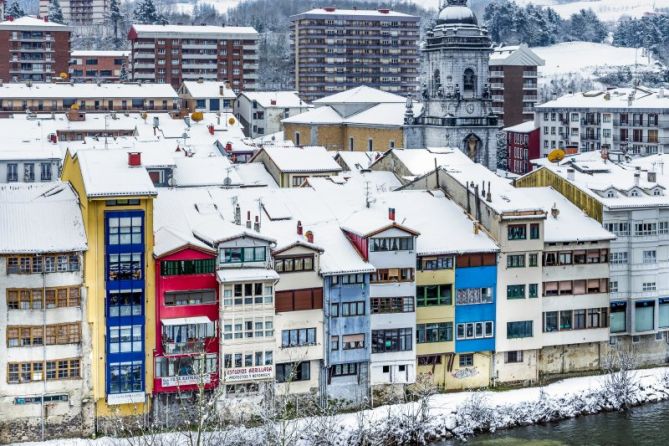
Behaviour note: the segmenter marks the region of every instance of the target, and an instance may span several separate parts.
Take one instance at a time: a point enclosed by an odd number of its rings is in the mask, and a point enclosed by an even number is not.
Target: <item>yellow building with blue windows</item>
[[[84,282],[88,301],[86,318],[90,327],[92,339],[92,367],[93,393],[97,417],[137,415],[148,411],[153,379],[153,353],[155,346],[155,302],[153,248],[153,200],[157,193],[147,171],[141,165],[141,154],[114,150],[81,150],[74,155],[66,153],[61,179],[70,183],[78,195],[89,249],[84,256]]]

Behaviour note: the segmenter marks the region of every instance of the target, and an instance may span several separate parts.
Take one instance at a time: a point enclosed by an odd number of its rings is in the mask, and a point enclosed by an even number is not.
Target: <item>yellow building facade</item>
[[[403,128],[398,126],[387,127],[363,125],[337,124],[308,124],[284,123],[284,138],[299,146],[322,146],[329,150],[336,151],[383,151],[393,148],[403,146]]]
[[[88,243],[88,250],[84,256],[84,284],[88,301],[86,319],[91,330],[92,346],[92,378],[96,417],[140,415],[148,410],[153,383],[153,353],[156,341],[155,298],[155,263],[153,259],[153,200],[156,194],[145,170],[140,166],[123,165],[125,153],[118,151],[100,151],[101,159],[96,159],[95,151],[84,151],[73,157],[68,152],[63,165],[62,180],[70,183],[78,195]],[[123,175],[123,169],[128,169],[131,178],[127,183]],[[128,183],[135,187],[137,194],[128,190]],[[113,181],[107,180],[111,176],[115,176]]]

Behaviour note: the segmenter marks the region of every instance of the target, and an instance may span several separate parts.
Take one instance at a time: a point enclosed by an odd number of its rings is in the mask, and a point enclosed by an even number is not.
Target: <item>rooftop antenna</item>
[[[373,201],[371,197],[370,181],[368,180],[364,182],[365,186],[365,204],[366,208],[370,208]]]

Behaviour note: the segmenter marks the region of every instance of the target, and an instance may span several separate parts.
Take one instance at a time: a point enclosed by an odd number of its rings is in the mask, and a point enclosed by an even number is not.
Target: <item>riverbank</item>
[[[434,442],[454,437],[464,437],[483,432],[488,432],[520,426],[542,423],[613,410],[620,404],[621,395],[605,385],[609,375],[593,376],[565,379],[546,386],[502,391],[463,392],[432,395],[427,401],[378,407],[374,409],[325,417],[301,419],[277,424],[273,429],[294,436],[292,444],[303,446],[317,443],[339,446],[359,444],[363,439],[388,439],[394,444],[416,444],[420,441]],[[633,372],[634,384],[628,396],[628,405],[634,405],[669,400],[669,367],[638,370]],[[240,428],[231,429],[225,436],[226,441],[219,444],[272,444],[267,441],[268,428]],[[124,440],[101,438],[74,440],[54,440],[38,443],[23,443],[22,446],[62,446],[66,445],[78,446],[91,445],[134,444]],[[154,435],[152,445],[176,445],[187,443],[179,440],[180,433]]]

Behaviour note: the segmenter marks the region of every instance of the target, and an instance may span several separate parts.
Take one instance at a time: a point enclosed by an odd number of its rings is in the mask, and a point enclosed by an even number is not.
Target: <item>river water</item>
[[[523,427],[502,431],[492,434],[485,434],[469,439],[467,443],[453,440],[436,443],[440,446],[574,446],[669,446],[669,400],[661,403],[644,405],[626,412],[604,413],[570,419],[546,425],[538,425]]]

